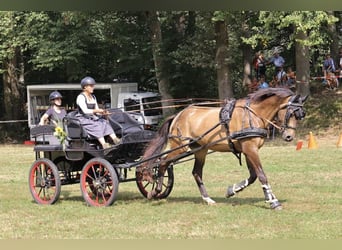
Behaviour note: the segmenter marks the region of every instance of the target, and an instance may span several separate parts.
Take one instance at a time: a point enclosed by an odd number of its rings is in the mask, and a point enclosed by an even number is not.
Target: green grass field
[[[175,181],[173,191],[166,200],[148,201],[138,192],[135,182],[120,183],[118,200],[112,206],[105,208],[87,207],[80,192],[79,184],[63,186],[60,199],[56,204],[49,206],[37,205],[30,195],[28,184],[28,171],[34,160],[34,154],[32,146],[0,146],[0,239],[7,239],[342,239],[342,233],[342,181],[342,148],[336,148],[336,138],[318,140],[319,149],[309,150],[305,141],[302,150],[296,151],[295,142],[288,144],[267,142],[260,152],[264,169],[275,194],[283,206],[283,211],[272,211],[265,202],[260,183],[257,181],[235,197],[227,199],[224,197],[227,186],[245,179],[248,175],[245,163],[241,167],[233,154],[214,153],[209,155],[204,170],[204,181],[211,196],[218,204],[214,206],[209,206],[203,203],[196,185],[191,174],[192,161],[176,165],[174,169]]]

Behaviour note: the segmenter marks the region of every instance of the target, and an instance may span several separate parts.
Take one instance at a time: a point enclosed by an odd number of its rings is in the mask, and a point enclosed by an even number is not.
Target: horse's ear
[[[298,101],[298,100],[300,97],[300,95],[294,95],[290,98],[289,102],[293,103]]]
[[[301,102],[304,103],[307,99],[309,95],[304,96],[302,99],[301,97]]]

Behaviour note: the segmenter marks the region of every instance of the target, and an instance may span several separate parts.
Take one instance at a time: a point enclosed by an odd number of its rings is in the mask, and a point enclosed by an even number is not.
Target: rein
[[[297,117],[296,112],[296,110],[303,107],[303,104],[299,103],[296,103],[292,102],[295,97],[294,95],[290,100],[285,107],[281,108],[282,109],[286,108],[287,109],[284,121],[284,125],[283,126],[279,126],[277,125],[273,122],[266,118],[259,116],[256,111],[248,105],[243,106],[246,108],[256,116],[261,119],[269,123],[273,126],[281,131],[283,131],[287,128],[295,130],[297,129],[294,127],[292,127],[287,124],[290,117],[294,114],[297,120],[298,119],[302,119],[302,117]],[[294,107],[298,109],[292,109],[291,109],[289,108]]]
[[[258,115],[256,111],[249,106],[247,105],[244,107],[246,108],[250,111],[256,116],[261,119],[269,123],[273,126],[281,131],[284,130],[284,127],[281,127],[277,125],[273,122],[266,118],[264,118]]]

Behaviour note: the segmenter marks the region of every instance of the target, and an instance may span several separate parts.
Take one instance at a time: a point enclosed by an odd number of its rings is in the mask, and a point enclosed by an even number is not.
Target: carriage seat
[[[55,129],[55,127],[51,125],[39,125],[41,126],[36,126],[31,128],[30,131],[30,133],[32,137],[36,137],[42,135],[52,135],[54,133]]]
[[[59,140],[54,136],[55,128],[55,126],[51,125],[37,125],[39,126],[32,127],[30,130],[30,138],[31,136],[33,140],[34,139],[36,144],[43,144],[58,145],[60,144]]]
[[[78,113],[78,111],[71,111],[73,112],[69,112],[64,119],[65,129],[67,133],[69,139],[90,139],[90,136],[82,126],[77,116],[76,116]]]
[[[133,117],[119,109],[114,109],[110,110],[111,115],[108,117],[110,124],[112,127],[115,133],[120,137],[121,137],[128,134],[140,132],[144,130],[143,125],[136,121]]]

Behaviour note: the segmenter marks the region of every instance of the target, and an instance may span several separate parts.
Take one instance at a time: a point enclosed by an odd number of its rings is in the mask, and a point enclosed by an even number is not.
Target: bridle
[[[294,116],[296,120],[300,120],[304,119],[305,115],[305,112],[303,106],[303,102],[300,96],[298,95],[294,95],[296,96],[292,96],[285,107],[282,107],[287,109],[286,112],[284,121],[283,125],[280,126],[281,130],[290,129],[296,130],[296,128],[291,126],[288,124],[291,117]]]
[[[282,125],[280,126],[269,120],[265,118],[261,117],[248,105],[244,106],[258,117],[264,120],[269,123],[273,126],[278,129],[282,132],[286,129],[291,129],[296,130],[296,127],[290,126],[289,123],[291,117],[294,116],[296,120],[302,120],[305,116],[305,112],[303,108],[303,104],[307,97],[306,97],[302,99],[300,95],[293,95],[295,96],[291,96],[291,97],[287,104],[281,106],[279,110],[281,110],[286,108],[286,112],[284,121]],[[278,114],[279,111],[276,113]]]

